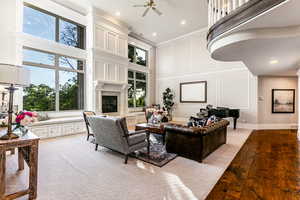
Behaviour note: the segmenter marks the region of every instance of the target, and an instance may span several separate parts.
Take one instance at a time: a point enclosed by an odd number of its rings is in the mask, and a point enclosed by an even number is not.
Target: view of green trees
[[[25,110],[32,111],[55,111],[55,89],[52,88],[44,84],[37,85],[31,84],[30,86],[24,89],[24,102],[23,106]],[[59,95],[59,106],[60,110],[74,110],[79,109],[80,105],[79,99],[80,101],[78,82],[77,78],[73,76],[73,78],[68,80],[65,84],[60,86]]]
[[[24,88],[24,90],[25,94],[23,98],[23,106],[25,110],[32,111],[54,111],[55,109],[55,90],[44,84],[37,85],[31,84],[29,85],[31,86]]]

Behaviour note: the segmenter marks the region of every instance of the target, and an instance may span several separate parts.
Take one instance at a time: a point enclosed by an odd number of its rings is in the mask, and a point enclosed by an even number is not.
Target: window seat
[[[82,133],[86,131],[86,129],[83,117],[67,117],[65,118],[56,118],[43,121],[36,122],[29,126],[29,130],[31,130],[31,131],[42,139],[70,135],[75,134]]]
[[[39,126],[44,125],[59,124],[73,122],[82,122],[84,121],[83,117],[67,117],[65,118],[56,118],[43,121],[39,121],[32,124],[31,126]]]

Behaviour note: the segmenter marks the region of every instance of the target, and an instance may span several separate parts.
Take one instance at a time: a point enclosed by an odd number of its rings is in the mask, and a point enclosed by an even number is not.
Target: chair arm
[[[145,130],[137,130],[139,131],[135,131],[128,133],[130,134],[123,136],[126,137],[130,137],[131,136],[140,134],[148,132]]]

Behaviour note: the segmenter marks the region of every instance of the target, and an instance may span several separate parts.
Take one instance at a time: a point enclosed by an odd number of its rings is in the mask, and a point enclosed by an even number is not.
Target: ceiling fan
[[[143,14],[142,17],[145,17],[149,11],[151,9],[160,16],[161,14],[162,16],[162,12],[161,12],[156,8],[156,4],[155,4],[154,0],[150,0],[143,5],[135,5],[132,7],[145,7],[146,9]]]

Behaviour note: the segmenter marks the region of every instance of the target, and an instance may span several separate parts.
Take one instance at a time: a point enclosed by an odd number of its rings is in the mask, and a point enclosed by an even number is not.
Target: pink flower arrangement
[[[15,121],[16,125],[20,127],[21,126],[27,126],[36,121],[37,121],[37,113],[33,112],[29,112],[25,111],[24,112],[20,112],[16,117]]]

